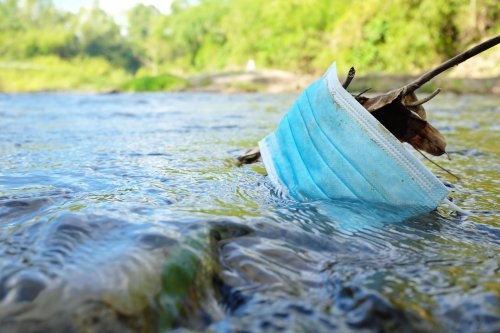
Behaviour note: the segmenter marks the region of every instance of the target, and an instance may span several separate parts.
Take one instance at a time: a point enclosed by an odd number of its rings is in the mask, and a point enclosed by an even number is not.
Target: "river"
[[[391,221],[392,211],[353,203],[299,203],[275,193],[261,163],[236,168],[235,158],[275,128],[296,97],[290,94],[212,94],[208,93],[136,94],[42,94],[0,95],[0,332],[196,332],[498,332],[500,328],[500,222],[499,215],[500,97],[441,95],[426,105],[430,121],[447,137],[450,160],[442,156],[434,160],[460,177],[460,181],[425,160],[425,164],[451,189],[450,199],[471,215],[464,215],[443,204],[434,212],[398,222]]]

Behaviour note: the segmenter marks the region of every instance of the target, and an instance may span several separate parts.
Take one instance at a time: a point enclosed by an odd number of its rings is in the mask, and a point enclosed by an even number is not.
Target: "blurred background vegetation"
[[[169,14],[160,13],[154,6],[137,5],[128,12],[128,22],[120,25],[96,4],[91,8],[72,13],[59,9],[49,0],[0,0],[0,91],[83,90],[95,91],[120,90],[141,90],[154,91],[186,88],[190,85],[188,77],[201,73],[241,72],[250,59],[254,59],[258,69],[275,69],[301,74],[319,75],[336,59],[341,72],[354,65],[360,73],[415,74],[429,68],[482,40],[500,33],[500,2],[496,0],[285,0],[174,0]],[[487,76],[499,74],[498,62],[482,73]]]

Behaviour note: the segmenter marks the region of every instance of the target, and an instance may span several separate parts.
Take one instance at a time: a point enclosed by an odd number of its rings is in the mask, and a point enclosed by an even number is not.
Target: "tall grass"
[[[55,56],[44,56],[30,59],[29,61],[21,61],[17,62],[7,61],[0,61],[0,91],[9,92],[55,91],[65,90],[102,91],[118,88],[123,82],[131,79],[131,75],[122,69],[114,67],[107,61],[101,58],[79,58],[68,61],[62,60]]]

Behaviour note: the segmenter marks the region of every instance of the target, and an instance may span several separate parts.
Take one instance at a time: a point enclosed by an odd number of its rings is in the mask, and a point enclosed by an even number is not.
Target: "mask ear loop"
[[[451,208],[462,215],[467,216],[472,216],[475,215],[471,212],[467,210],[462,209],[447,198],[446,198],[442,201],[446,204]],[[461,181],[461,178],[451,172],[445,168],[444,168],[429,158],[423,153],[420,150],[416,149],[415,150],[430,162],[449,174],[456,178],[459,181]]]
[[[470,211],[462,209],[447,198],[445,198],[444,200],[443,198],[443,203],[447,204],[448,206],[460,214],[464,216],[474,216],[474,214]],[[441,166],[425,155],[424,153],[417,149],[413,147],[414,149],[426,159],[430,162],[449,174],[454,177],[460,182],[461,178],[451,172],[445,168]]]
[[[467,216],[474,216],[474,215],[471,211],[465,210],[461,208],[455,204],[447,198],[446,198],[442,201],[446,204],[451,208],[462,215]]]

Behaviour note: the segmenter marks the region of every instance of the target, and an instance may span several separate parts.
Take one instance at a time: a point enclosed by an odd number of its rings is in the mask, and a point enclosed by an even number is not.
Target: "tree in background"
[[[74,63],[88,59],[99,62],[103,68],[115,68],[132,74],[155,76],[169,72],[184,75],[193,73],[228,70],[242,70],[249,59],[255,59],[258,68],[273,68],[302,73],[320,73],[335,59],[338,63],[341,71],[355,64],[359,72],[415,73],[438,63],[486,37],[500,33],[500,8],[496,0],[352,0],[348,1],[310,0],[174,0],[170,14],[162,14],[153,6],[137,5],[129,11],[127,27],[121,27],[105,12],[95,5],[76,14],[64,12],[56,8],[50,0],[0,0],[0,61],[35,62],[42,57],[51,58],[56,63]],[[104,69],[95,73],[110,72]]]
[[[454,54],[468,45],[500,30],[498,4],[491,0],[427,0],[417,1],[395,0],[362,0],[344,1],[312,0],[308,1],[292,0],[234,0],[228,1],[201,0],[196,2],[188,1],[177,1],[169,21],[175,38],[170,39],[170,48],[178,51],[169,58],[174,64],[185,63],[188,68],[200,71],[215,68],[241,67],[251,57],[256,59],[258,66],[276,68],[308,73],[322,71],[335,59],[346,66],[355,64],[365,71],[400,72],[419,71]],[[488,13],[480,32],[477,28],[475,34],[470,34],[472,24],[466,15],[477,15],[470,11]],[[477,5],[471,8],[473,1]]]
[[[109,15],[95,6],[89,10],[82,10],[76,15],[60,11],[55,7],[50,0],[9,0],[0,3],[0,57],[17,60],[28,59],[39,56],[54,55],[63,59],[70,59],[78,57],[101,57],[106,59],[114,65],[133,72],[139,67],[139,61],[135,56],[127,39],[121,35],[120,28]]]
[[[218,52],[224,52],[222,48],[226,43],[226,35],[227,33],[221,23],[223,18],[230,14],[228,11],[228,0],[207,0],[198,2],[188,1],[174,1],[172,8],[172,14],[168,16],[165,22],[167,26],[167,37],[169,45],[169,59],[173,65],[182,68],[187,71],[219,70],[228,65],[229,58]]]
[[[21,5],[19,0],[9,0],[0,3],[0,42],[2,46],[0,49],[0,57],[15,59],[25,59],[40,55],[56,55],[63,58],[67,58],[75,56],[77,51],[75,34],[67,28],[71,20],[71,15],[62,13],[55,8],[51,1],[29,0],[23,1]]]
[[[103,57],[116,66],[124,68],[134,73],[138,69],[140,64],[139,59],[135,56],[131,45],[127,39],[121,33],[120,28],[109,15],[95,5],[89,10],[82,9],[76,18],[75,30],[74,32],[78,40],[81,54],[92,57]]]
[[[166,38],[167,30],[166,17],[159,12],[154,6],[148,6],[140,4],[132,8],[128,13],[127,37],[131,43],[134,53],[141,63],[144,66],[154,75],[159,75],[159,66],[167,60],[168,48],[168,42]]]

